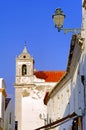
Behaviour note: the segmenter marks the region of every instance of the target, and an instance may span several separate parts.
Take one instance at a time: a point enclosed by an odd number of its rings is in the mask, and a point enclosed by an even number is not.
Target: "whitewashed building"
[[[26,46],[25,46],[22,53],[16,58],[16,70],[15,85],[14,83],[15,89],[15,119],[17,126],[16,124],[16,129],[21,130],[33,130],[45,124],[46,122],[47,107],[46,106],[43,101],[46,91],[51,91],[51,90],[56,84],[60,79],[64,73],[63,71],[55,72],[46,71],[36,71],[34,68],[34,60],[30,55],[27,50]]]
[[[84,111],[82,123],[83,123],[83,130],[85,130],[86,128],[86,0],[82,0],[82,6],[83,4],[82,9],[82,28],[84,29],[81,34],[81,35],[84,39],[84,44],[83,42],[84,46],[84,47],[80,61],[80,72],[83,77],[83,81],[84,93]]]
[[[0,78],[0,130],[4,130],[4,120],[5,106],[5,99],[7,95],[6,92],[6,85],[3,78]]]
[[[48,125],[39,128],[36,130],[46,129],[44,128],[55,130],[75,130],[79,128],[79,130],[82,130],[83,125],[82,124],[82,118],[84,111],[84,96],[83,77],[80,73],[80,60],[83,49],[83,40],[80,35],[73,35],[72,38],[70,47],[70,51],[69,55],[67,68],[66,72],[59,82],[56,85],[52,91],[46,96],[44,101],[47,106],[47,121]]]
[[[44,101],[47,106],[47,125],[41,127],[35,130],[46,130],[44,129],[51,130],[86,130],[86,0],[82,0],[82,29],[81,34],[77,34],[72,36],[68,61],[67,69],[65,74],[62,78],[55,86],[53,90],[46,96]]]
[[[14,111],[14,107],[12,105],[12,99],[10,98],[6,98],[5,101],[5,108],[4,121],[4,130],[15,130],[15,122]]]

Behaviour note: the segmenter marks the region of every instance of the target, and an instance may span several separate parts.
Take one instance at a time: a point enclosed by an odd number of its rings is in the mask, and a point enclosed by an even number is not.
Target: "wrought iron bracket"
[[[75,34],[80,34],[82,30],[83,31],[85,29],[77,28],[71,28],[73,29],[69,28],[63,28],[60,30],[63,30],[64,34],[69,33],[67,32],[71,32]]]

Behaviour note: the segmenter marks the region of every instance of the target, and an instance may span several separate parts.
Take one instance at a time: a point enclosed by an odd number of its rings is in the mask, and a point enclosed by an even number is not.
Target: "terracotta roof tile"
[[[34,74],[37,78],[45,79],[46,82],[58,82],[64,74],[66,72],[64,71],[35,71]]]

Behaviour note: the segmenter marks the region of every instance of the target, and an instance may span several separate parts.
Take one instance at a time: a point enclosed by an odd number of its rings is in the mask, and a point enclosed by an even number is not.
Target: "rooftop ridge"
[[[45,79],[46,82],[58,82],[62,77],[65,73],[67,71],[34,71],[34,75],[38,78],[43,79]]]

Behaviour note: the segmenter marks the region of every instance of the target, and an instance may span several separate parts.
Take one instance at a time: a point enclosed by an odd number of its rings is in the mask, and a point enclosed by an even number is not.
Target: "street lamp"
[[[64,29],[63,26],[64,20],[66,16],[65,15],[61,9],[62,8],[57,8],[59,9],[56,9],[55,13],[52,17],[54,21],[55,26],[58,30],[59,33],[62,29],[64,32],[64,33],[71,32],[76,33],[80,33],[82,29],[80,28],[74,28],[70,29],[68,28]]]
[[[65,15],[61,9],[62,8],[57,8],[59,9],[56,9],[55,13],[52,17],[54,21],[55,26],[58,30],[59,33],[62,28],[63,28],[63,24],[65,16]]]

